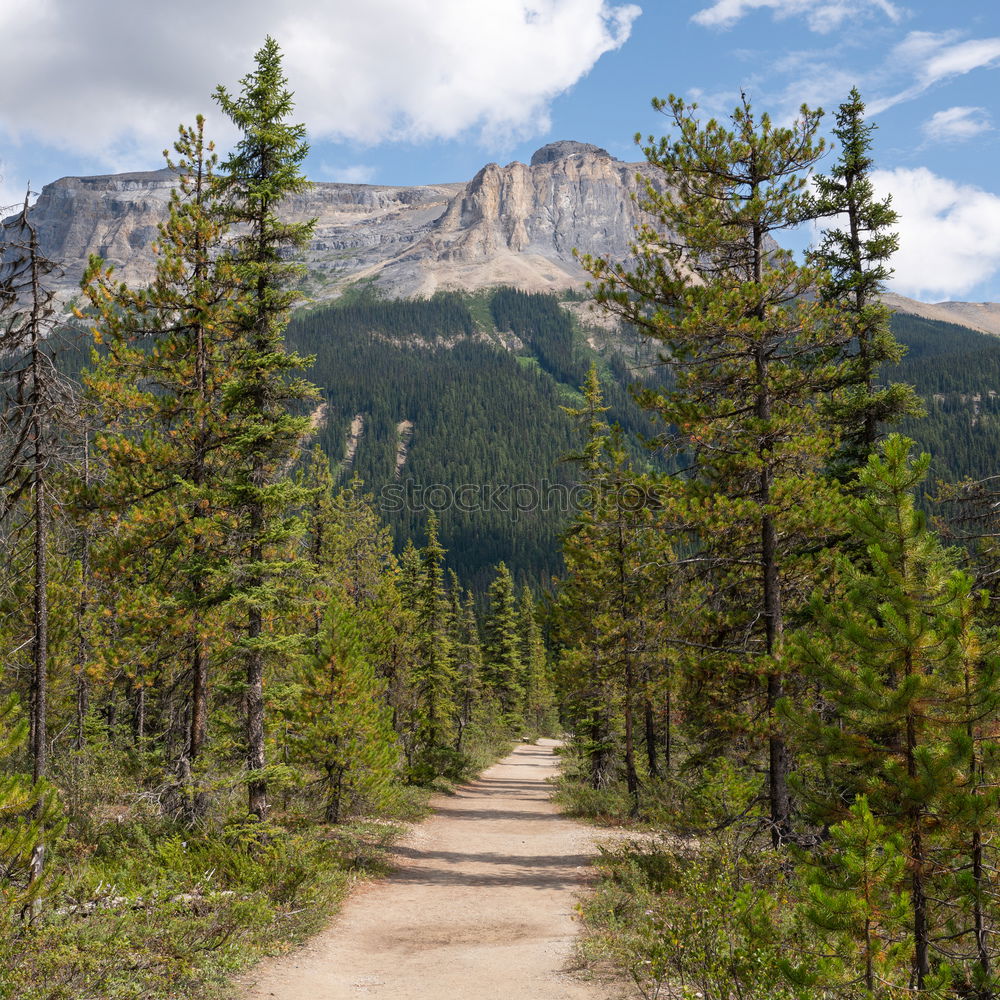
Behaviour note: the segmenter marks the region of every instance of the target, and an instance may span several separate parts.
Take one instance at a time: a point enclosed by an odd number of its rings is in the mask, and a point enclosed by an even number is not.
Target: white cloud
[[[947,298],[960,296],[1000,271],[1000,196],[973,186],[959,184],[935,174],[926,168],[873,171],[872,180],[880,197],[891,193],[893,206],[899,214],[900,249],[891,262],[896,271],[892,283],[893,290],[916,297]]]
[[[923,124],[922,131],[929,140],[938,142],[959,141],[970,139],[986,131],[992,130],[992,126],[987,110],[981,107],[956,106],[935,113],[932,117]]]
[[[836,29],[848,20],[880,12],[896,24],[901,19],[903,11],[889,0],[715,0],[711,5],[700,10],[692,16],[692,21],[707,27],[729,28],[753,10],[770,9],[777,19],[803,15],[812,31],[826,33]]]
[[[983,68],[989,68],[1000,65],[1000,37],[958,41],[959,35],[956,31],[940,32],[912,32],[894,48],[887,61],[889,66],[913,67],[914,83],[902,91],[870,103],[869,111],[875,115],[902,102],[919,96],[935,84]]]
[[[3,106],[0,110],[0,141],[6,132],[7,150],[25,138],[90,156],[110,169],[159,165],[159,151],[170,142],[178,123],[205,112],[213,134],[226,142],[210,95],[219,81],[234,90],[267,32],[283,46],[285,71],[296,94],[296,113],[314,135],[372,143],[392,139],[450,138],[469,132],[518,135],[545,130],[550,102],[584,76],[602,55],[624,44],[640,8],[611,0],[476,0],[474,11],[466,0],[290,0],[276,6],[272,0],[175,0],[170,4],[137,3],[133,0],[4,0],[0,5],[0,31],[4,52]]]
[[[367,165],[360,164],[344,166],[339,166],[323,163],[320,168],[320,173],[324,179],[335,182],[353,184],[368,184],[374,180],[377,168]]]

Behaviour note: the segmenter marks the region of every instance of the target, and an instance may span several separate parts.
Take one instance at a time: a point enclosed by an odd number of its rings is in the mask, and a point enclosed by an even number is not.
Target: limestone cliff
[[[425,295],[442,288],[474,289],[506,283],[538,291],[580,286],[586,277],[573,255],[573,249],[624,258],[639,214],[632,196],[640,190],[636,172],[654,176],[645,164],[624,164],[594,145],[563,141],[541,148],[529,164],[487,165],[470,182],[413,187],[318,183],[286,203],[289,218],[317,218],[315,237],[300,258],[307,268],[306,289],[315,298],[331,297],[352,280],[371,279],[393,296]],[[45,251],[64,265],[66,291],[75,287],[89,255],[94,252],[114,264],[121,278],[140,283],[149,280],[153,270],[152,243],[165,213],[174,178],[168,169],[159,171],[83,178],[65,178],[45,186],[33,213]]]

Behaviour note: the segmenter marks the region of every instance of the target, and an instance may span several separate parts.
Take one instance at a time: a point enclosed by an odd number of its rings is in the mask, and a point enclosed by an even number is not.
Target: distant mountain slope
[[[900,313],[926,319],[965,327],[992,335],[1000,335],[1000,303],[974,303],[953,301],[934,303],[922,303],[890,292],[882,298],[890,308]]]
[[[631,374],[617,351],[597,355],[555,297],[503,289],[473,297],[444,292],[427,301],[382,300],[368,295],[298,314],[288,329],[288,342],[301,352],[317,356],[310,377],[324,388],[329,417],[317,436],[343,481],[359,475],[400,540],[422,537],[429,509],[438,513],[450,564],[473,584],[486,584],[497,561],[504,560],[521,578],[543,583],[560,569],[559,536],[572,514],[577,469],[565,459],[581,447],[581,434],[561,407],[582,401],[577,390],[592,359],[599,361],[611,419],[622,425],[637,463],[655,462],[639,439],[656,431],[653,423],[628,395]]]
[[[664,368],[647,366],[655,350],[623,335],[584,329],[554,296],[500,289],[476,295],[443,294],[426,301],[383,300],[365,295],[298,315],[288,330],[289,341],[299,350],[317,355],[311,377],[324,387],[330,416],[318,437],[344,478],[361,475],[400,539],[421,539],[428,509],[437,509],[452,564],[470,581],[486,581],[491,566],[502,558],[524,578],[542,582],[559,570],[558,537],[573,510],[564,502],[578,472],[563,459],[580,447],[580,435],[561,407],[579,402],[576,391],[591,360],[599,361],[611,419],[623,424],[634,460],[641,465],[661,462],[641,442],[657,432],[657,424],[633,402],[628,390],[638,371],[646,384],[664,379]],[[915,383],[929,415],[900,428],[933,454],[933,476],[949,480],[991,474],[1000,468],[1000,339],[961,327],[897,313],[892,325],[909,352],[903,363],[885,377]]]

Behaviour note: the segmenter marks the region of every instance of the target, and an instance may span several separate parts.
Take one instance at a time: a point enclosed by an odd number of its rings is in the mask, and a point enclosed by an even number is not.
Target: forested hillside
[[[425,301],[385,300],[370,296],[301,313],[288,327],[288,340],[300,353],[316,356],[310,375],[323,389],[330,408],[318,436],[342,483],[357,475],[376,497],[399,542],[421,538],[428,508],[440,514],[442,540],[451,552],[450,565],[473,584],[482,587],[491,566],[502,559],[533,584],[547,581],[560,565],[559,536],[571,511],[570,488],[579,475],[567,458],[579,447],[563,407],[576,403],[589,361],[597,356],[554,297],[503,289],[475,298],[448,293]],[[656,461],[639,440],[655,431],[655,423],[636,405],[627,389],[631,379],[620,354],[612,353],[601,361],[612,418],[626,429],[631,454],[643,464]],[[350,461],[345,460],[354,418],[360,418]]]
[[[932,455],[931,477],[953,483],[968,476],[976,480],[995,473],[1000,443],[1000,339],[961,327],[896,313],[893,317],[893,329],[897,337],[907,348],[907,354],[898,366],[894,366],[893,378],[914,384],[924,401],[926,417],[906,421],[901,428]]]
[[[178,180],[159,239],[153,281],[129,286],[100,258],[91,259],[69,334],[50,279],[58,267],[43,254],[30,205],[0,226],[0,668],[0,998],[186,997],[318,926],[359,877],[384,871],[385,850],[404,820],[418,818],[430,794],[476,774],[519,738],[556,730],[554,690],[535,596],[500,563],[479,562],[476,583],[448,571],[433,511],[415,513],[408,526],[422,540],[398,545],[362,484],[334,483],[330,460],[313,438],[323,393],[305,376],[306,359],[285,344],[300,272],[287,256],[308,238],[312,224],[279,219],[277,206],[303,188],[304,127],[287,121],[292,108],[277,44],[268,38],[236,93],[220,87],[214,96],[240,138],[224,162],[213,151],[202,117],[179,129],[173,149]],[[456,453],[477,401],[458,393],[470,416],[435,435],[416,373],[443,399],[462,385],[470,359],[507,386],[511,398],[489,403],[510,421],[536,407],[548,434],[560,418],[553,384],[521,373],[513,357],[467,341],[456,347],[450,367],[416,372],[377,356],[372,393],[347,409],[387,410],[396,394],[442,449],[429,460]],[[446,300],[424,304],[422,332],[439,328],[468,337],[475,331],[466,306]],[[360,392],[365,334],[350,348],[332,338],[351,364],[333,375]],[[563,424],[560,448],[573,443]]]
[[[452,567],[480,587],[493,564],[502,559],[526,580],[545,583],[561,566],[558,539],[573,512],[561,499],[579,476],[577,468],[564,460],[578,449],[564,407],[577,404],[590,360],[598,361],[610,421],[622,425],[629,454],[639,465],[664,466],[663,451],[649,446],[664,426],[635,404],[630,387],[665,385],[669,367],[656,364],[654,345],[633,333],[602,334],[597,352],[555,296],[501,289],[474,297],[451,292],[426,300],[386,300],[369,293],[299,314],[289,326],[288,339],[301,353],[317,357],[310,375],[323,389],[329,408],[318,436],[342,483],[357,475],[376,497],[399,542],[421,539],[426,508],[437,509]],[[988,474],[1000,446],[1000,404],[992,393],[1000,392],[1000,340],[965,328],[895,313],[891,327],[906,351],[903,362],[884,366],[883,377],[913,384],[926,405],[926,417],[906,421],[901,428],[932,454],[932,477],[950,481]],[[351,462],[344,462],[352,422],[359,414],[363,421]],[[549,497],[549,509],[520,509],[535,498]],[[464,495],[470,504],[452,502],[464,483],[477,487]],[[521,492],[489,488],[525,485]]]

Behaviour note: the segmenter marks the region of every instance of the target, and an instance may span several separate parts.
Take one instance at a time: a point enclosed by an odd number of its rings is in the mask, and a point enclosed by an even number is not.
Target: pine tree
[[[859,475],[861,494],[849,523],[867,553],[860,565],[842,559],[843,590],[829,601],[817,595],[810,610],[817,627],[797,634],[789,652],[815,683],[822,703],[820,712],[791,715],[824,771],[804,791],[821,821],[837,819],[853,795],[865,794],[873,816],[903,840],[908,872],[913,976],[919,990],[932,983],[932,960],[943,898],[952,893],[944,864],[933,860],[954,845],[943,833],[973,818],[972,843],[962,850],[975,863],[975,829],[982,830],[980,804],[975,802],[977,780],[966,776],[971,753],[978,762],[983,743],[969,738],[970,727],[996,716],[1000,687],[1000,661],[970,633],[971,584],[928,528],[913,496],[926,475],[929,456],[911,459],[909,440],[892,434]],[[972,896],[981,896],[981,886],[972,886]]]
[[[291,713],[294,757],[320,773],[325,793],[324,815],[328,822],[339,823],[350,808],[384,808],[396,772],[398,749],[391,723],[391,713],[384,697],[384,686],[366,656],[349,600],[340,592],[333,596],[324,620],[319,653],[305,664],[300,673],[301,700]]]
[[[528,732],[533,736],[551,736],[555,734],[557,724],[547,651],[542,631],[537,618],[535,600],[529,588],[525,585],[522,590],[519,609],[522,661],[524,665],[524,680],[525,700],[523,714]]]
[[[235,373],[227,389],[224,412],[236,428],[241,458],[232,501],[241,526],[242,546],[234,555],[232,604],[243,608],[247,622],[240,642],[245,668],[245,736],[249,813],[261,821],[267,818],[264,679],[266,663],[295,645],[294,637],[277,635],[267,625],[268,616],[282,601],[280,582],[297,568],[285,550],[299,529],[291,513],[306,500],[303,491],[284,475],[308,426],[308,418],[294,414],[291,407],[316,396],[314,387],[291,373],[304,368],[306,360],[284,349],[283,332],[296,294],[287,287],[297,268],[285,259],[286,251],[304,245],[312,234],[313,222],[282,222],[277,213],[283,200],[307,186],[300,169],[308,150],[304,126],[286,121],[293,110],[293,97],[282,70],[280,48],[270,36],[255,56],[256,68],[242,79],[238,96],[219,85],[214,99],[241,134],[234,150],[222,165],[217,191],[224,207],[224,219],[240,231],[226,254],[237,287]]]
[[[849,362],[844,375],[844,390],[831,408],[844,437],[832,468],[843,479],[863,466],[880,437],[881,426],[922,411],[913,387],[900,383],[877,385],[882,369],[901,360],[903,350],[889,328],[889,310],[879,298],[892,271],[887,262],[898,248],[899,236],[891,230],[898,218],[889,198],[876,199],[871,181],[872,139],[876,126],[864,119],[865,105],[856,87],[852,89],[848,100],[840,105],[833,134],[840,142],[840,157],[829,175],[817,175],[814,180],[816,194],[805,203],[806,214],[818,219],[843,219],[844,228],[828,228],[823,232],[819,245],[809,254],[813,265],[827,271],[828,279],[821,285],[822,300],[836,307],[847,324],[849,335]]]
[[[467,732],[483,717],[483,709],[490,710],[488,694],[483,688],[483,656],[478,622],[473,595],[471,591],[464,595],[458,578],[454,571],[450,571],[449,594],[451,605],[452,647],[456,677],[455,718],[456,739],[455,748],[459,754],[464,754]]]
[[[600,416],[604,408],[596,368],[592,367],[584,388],[585,406],[567,411],[586,425],[587,441],[580,456],[588,500],[563,540],[567,570],[562,613],[575,623],[588,622],[585,632],[572,624],[567,631],[576,634],[569,644],[577,649],[577,667],[585,676],[575,679],[583,694],[590,689],[597,695],[590,707],[595,737],[599,732],[601,714],[611,699],[618,704],[615,712],[621,724],[625,780],[634,808],[638,810],[639,790],[636,725],[641,710],[648,721],[648,697],[662,637],[655,601],[649,599],[660,590],[661,567],[670,562],[664,543],[666,536],[655,519],[652,483],[632,470],[619,425],[609,429]],[[595,763],[600,757],[600,739],[594,741]]]
[[[215,189],[216,154],[204,135],[204,119],[199,115],[194,126],[180,126],[173,149],[177,159],[163,152],[177,179],[156,247],[156,272],[151,285],[135,289],[119,282],[99,258],[92,259],[82,284],[95,337],[103,350],[84,379],[88,401],[101,427],[94,439],[102,470],[99,491],[84,486],[83,506],[96,506],[115,518],[114,531],[107,532],[93,554],[96,574],[130,583],[119,610],[127,631],[144,637],[150,663],[175,654],[187,662],[186,734],[176,762],[186,787],[207,738],[210,663],[220,658],[216,617],[225,600],[232,536],[227,508],[236,452],[233,427],[222,406],[233,372],[234,303],[231,268],[223,253],[228,228],[219,218]],[[200,792],[185,804],[191,818],[205,803]]]
[[[594,788],[605,787],[612,778],[616,750],[613,729],[614,702],[612,681],[607,675],[600,652],[602,635],[597,619],[597,611],[602,598],[601,542],[596,503],[588,502],[581,507],[563,540],[563,554],[566,567],[565,578],[560,582],[555,618],[557,644],[561,647],[558,662],[558,683],[565,709],[583,743],[583,751],[589,765],[590,781]],[[570,457],[579,463],[583,486],[589,490],[592,498],[599,492],[603,452],[610,430],[605,418],[608,408],[604,404],[597,366],[592,364],[583,386],[584,406],[566,410],[577,421],[584,436],[583,449]]]
[[[905,930],[910,906],[905,890],[906,866],[902,835],[892,832],[873,815],[864,796],[857,797],[844,819],[829,830],[829,840],[815,857],[805,856],[802,865],[807,896],[799,915],[809,929],[810,954],[787,960],[784,970],[794,985],[814,995],[888,999],[909,994],[909,960],[910,940]]]
[[[303,545],[311,566],[313,581],[312,596],[313,606],[309,628],[313,635],[313,645],[318,648],[325,607],[329,603],[335,560],[334,551],[337,544],[335,518],[334,481],[329,459],[318,443],[311,451],[305,468],[299,480],[308,492],[305,519]]]
[[[821,113],[804,107],[790,127],[776,127],[767,115],[756,115],[745,97],[731,115],[731,128],[715,120],[699,121],[695,108],[674,97],[653,104],[669,118],[674,132],[644,147],[648,162],[663,171],[669,186],[664,194],[648,183],[643,208],[658,222],[638,229],[634,269],[590,257],[583,262],[597,280],[596,299],[662,345],[676,385],[667,392],[646,391],[641,400],[661,416],[690,476],[689,494],[675,506],[675,515],[696,538],[701,577],[715,589],[714,605],[725,610],[707,631],[718,655],[701,657],[716,676],[742,679],[743,700],[762,677],[761,708],[742,709],[745,726],[761,716],[768,749],[768,792],[772,838],[779,844],[791,835],[790,760],[774,709],[786,689],[780,665],[787,613],[806,589],[812,558],[798,559],[800,552],[820,550],[838,519],[837,494],[821,475],[835,443],[825,428],[818,405],[841,383],[843,365],[836,362],[846,337],[833,309],[808,297],[823,275],[773,245],[774,234],[799,222],[804,212],[807,173],[824,149],[817,135]]]
[[[455,771],[452,756],[455,676],[450,634],[451,628],[448,601],[444,586],[444,551],[438,539],[438,518],[432,513],[428,516],[426,545],[419,552],[421,571],[414,599],[416,638],[416,658],[412,674],[417,710],[417,733],[416,774],[425,782],[439,775]]]

